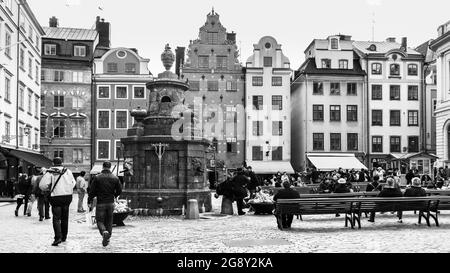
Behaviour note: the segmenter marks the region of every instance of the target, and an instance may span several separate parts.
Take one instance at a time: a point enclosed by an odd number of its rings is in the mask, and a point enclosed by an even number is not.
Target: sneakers
[[[18,217],[18,210],[15,210],[15,216]]]
[[[27,216],[30,217],[31,217],[31,213],[27,213]]]
[[[63,241],[60,239],[56,240],[52,243],[52,246],[57,246]]]
[[[103,239],[102,244],[105,248],[109,243],[109,239],[111,235],[110,234],[108,231],[104,231],[103,234]]]

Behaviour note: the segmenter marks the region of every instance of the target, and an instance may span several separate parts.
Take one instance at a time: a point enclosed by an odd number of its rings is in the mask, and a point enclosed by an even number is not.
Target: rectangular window
[[[18,135],[19,141],[19,146],[23,146],[24,144],[24,129],[23,127],[19,127],[19,137]]]
[[[218,32],[207,32],[207,38],[208,44],[218,44]]]
[[[116,110],[116,124],[115,128],[118,129],[127,129],[127,111],[124,111]]]
[[[27,146],[30,150],[32,146],[31,147],[32,142],[31,144],[32,141],[31,138],[32,140],[32,136],[30,132],[27,137]]]
[[[127,86],[116,86],[116,99],[126,99],[128,98],[128,94],[127,90],[128,90]]]
[[[83,107],[83,101],[82,97],[77,96],[73,96],[72,99],[72,108],[75,109],[79,109]]]
[[[253,146],[252,149],[252,160],[255,161],[262,161],[263,159],[263,151],[261,146]]]
[[[282,86],[282,77],[272,77],[272,86]]]
[[[45,104],[46,98],[44,94],[42,94],[41,99],[41,107],[45,107],[45,106],[46,102]]]
[[[77,82],[82,83],[84,81],[83,76],[83,72],[81,71],[73,71],[72,74],[72,80],[73,82]]]
[[[340,83],[330,83],[330,95],[340,95]]]
[[[98,128],[101,129],[109,129],[110,127],[110,111],[106,110],[102,110],[104,111],[98,111]]]
[[[272,160],[275,161],[279,161],[283,160],[283,147],[281,146],[276,146],[272,147]]]
[[[322,68],[330,69],[331,67],[331,60],[329,59],[322,59],[321,62],[322,64]]]
[[[282,104],[282,96],[280,95],[273,95],[272,98],[272,110],[281,110],[283,109]]]
[[[20,86],[19,91],[19,109],[24,110],[24,87]]]
[[[352,151],[357,151],[358,149],[358,134],[356,133],[348,133],[347,136],[347,150]]]
[[[418,74],[418,66],[415,64],[409,64],[408,67],[408,75],[411,76],[417,76]]]
[[[35,103],[34,113],[35,117],[39,118],[39,97],[35,96],[34,103],[35,101],[34,105]]]
[[[253,135],[256,136],[262,136],[263,134],[263,121],[253,121]]]
[[[393,153],[400,153],[401,151],[401,137],[399,136],[391,136],[390,139],[390,152]]]
[[[252,100],[253,102],[253,110],[263,110],[263,96],[253,96]]]
[[[357,84],[355,83],[347,83],[347,95],[349,95],[356,96],[357,94]]]
[[[401,114],[400,110],[390,110],[390,126],[401,126]]]
[[[283,122],[281,121],[272,121],[272,135],[275,136],[282,136],[283,134]]]
[[[348,69],[348,60],[339,60],[339,69]]]
[[[6,77],[5,78],[5,100],[9,102],[10,102],[11,98],[11,82],[10,78]]]
[[[390,67],[390,75],[393,76],[399,76],[400,74],[400,65],[398,64],[391,64]]]
[[[332,38],[330,41],[331,50],[332,49],[337,49],[339,48],[338,45],[339,42],[337,38]]]
[[[39,82],[39,78],[40,80],[39,74],[39,70],[40,70],[38,65],[36,63],[35,70],[35,80],[38,84]]]
[[[252,79],[252,86],[263,86],[263,77],[259,76],[253,76]]]
[[[135,99],[141,99],[145,98],[145,87],[138,86],[134,86],[136,87],[133,87],[133,95]]]
[[[330,136],[330,150],[341,150],[341,134],[339,133],[331,133]]]
[[[7,30],[6,29],[5,36],[5,49],[4,47],[5,55],[7,55],[9,58],[11,55],[11,33]]]
[[[408,152],[419,152],[419,137],[417,136],[412,136],[408,137]]]
[[[382,100],[382,85],[372,85],[372,100]]]
[[[415,86],[408,86],[408,100],[418,100],[418,86],[417,86],[413,85]]]
[[[120,159],[124,157],[123,154],[122,150],[122,146],[120,140],[116,140],[115,143],[115,159]]]
[[[83,162],[83,149],[73,149],[73,163],[75,163],[82,164]]]
[[[116,63],[107,63],[107,72],[113,73],[118,72],[118,64]]]
[[[136,73],[136,63],[126,63],[125,66],[125,73],[129,73],[132,74]]]
[[[226,85],[227,91],[237,91],[237,82],[235,81],[227,81]]]
[[[25,69],[25,52],[23,48],[20,48],[20,68]]]
[[[314,82],[313,85],[313,95],[323,95],[323,83],[321,82]]]
[[[58,158],[61,158],[64,162],[64,150],[62,149],[55,149],[53,153],[54,158],[60,157]]]
[[[229,153],[237,153],[237,143],[236,138],[228,138],[226,139],[227,151]]]
[[[272,67],[272,57],[264,57],[263,61],[264,65],[264,67]]]
[[[73,120],[71,121],[72,131],[72,137],[75,138],[83,138],[84,132],[83,134],[84,125],[84,121],[82,120]]]
[[[44,55],[51,55],[55,56],[56,54],[56,48],[57,48],[56,44],[45,44],[44,47]]]
[[[372,110],[372,126],[381,126],[383,125],[382,110]]]
[[[313,121],[324,121],[324,106],[322,105],[313,105]]]
[[[373,136],[372,139],[372,152],[376,152],[381,153],[383,152],[383,141],[382,136]]]
[[[216,68],[219,69],[227,69],[228,67],[228,57],[226,56],[217,56],[216,59]]]
[[[55,70],[54,73],[54,81],[57,82],[63,82],[64,80],[64,71]]]
[[[74,46],[74,56],[77,57],[85,57],[86,55],[86,47],[84,46]]]
[[[61,119],[57,119],[53,120],[53,137],[57,138],[61,138],[65,137],[65,126],[66,128],[65,120]]]
[[[33,95],[32,91],[28,91],[28,102],[27,106],[28,110],[27,108],[29,114],[32,114],[32,99]]]
[[[31,79],[33,75],[33,72],[32,74],[33,70],[33,68],[32,70],[33,64],[33,60],[34,59],[30,58],[28,60],[28,74]]]
[[[9,121],[5,121],[5,136],[6,136],[5,140],[8,144],[10,141],[10,136],[11,132],[10,127],[10,123]]]
[[[408,113],[408,126],[417,126],[419,125],[418,120],[418,110],[409,110]]]
[[[208,80],[207,84],[208,88],[208,91],[218,91],[219,89],[219,85],[218,81],[214,80]]]
[[[372,75],[381,75],[382,73],[382,64],[380,63],[372,63]]]
[[[57,108],[63,108],[64,106],[64,96],[60,95],[55,95],[54,98],[54,107]]]
[[[98,159],[108,159],[111,157],[109,156],[110,146],[109,148],[110,144],[109,141],[98,141],[98,149],[97,153],[98,155]]]
[[[400,85],[390,85],[390,100],[400,100]]]
[[[198,81],[189,81],[189,90],[192,91],[199,91],[200,89],[200,82]]]
[[[108,86],[101,86],[99,87],[98,88],[98,98],[102,99],[103,98],[109,99],[110,97],[110,87]]]
[[[48,137],[46,136],[47,130],[47,119],[41,118],[40,123],[40,137],[43,138]]]
[[[347,121],[353,122],[358,120],[358,116],[357,105],[347,105]]]
[[[313,133],[313,150],[324,150],[324,134],[322,133]]]
[[[340,105],[330,105],[330,121],[340,121],[341,119]]]
[[[199,62],[199,68],[209,68],[209,56],[199,56],[198,60]]]
[[[435,112],[436,112],[437,103],[437,99],[433,99],[432,101],[433,109],[432,113],[432,117],[435,117],[436,116]]]

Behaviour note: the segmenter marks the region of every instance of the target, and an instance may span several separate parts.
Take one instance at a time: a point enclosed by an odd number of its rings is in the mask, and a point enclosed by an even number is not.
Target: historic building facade
[[[247,165],[252,166],[253,171],[258,174],[271,173],[279,171],[293,173],[292,167],[290,163],[291,153],[290,83],[291,72],[289,59],[283,53],[280,44],[272,37],[266,36],[260,39],[258,43],[254,45],[253,55],[248,58],[246,64],[246,103],[247,107],[246,112],[246,149],[245,158]]]
[[[206,23],[200,29],[198,39],[191,41],[187,50],[187,59],[181,70],[181,78],[189,82],[190,91],[185,103],[194,108],[194,99],[196,111],[205,111],[203,126],[204,136],[213,141],[214,145],[213,153],[216,160],[210,160],[208,166],[210,170],[216,169],[216,174],[210,175],[210,181],[224,179],[223,170],[228,169],[235,169],[243,164],[245,157],[245,115],[244,111],[245,97],[245,77],[238,59],[239,54],[236,42],[236,34],[226,32],[219,19],[219,15],[213,10],[207,16]]]
[[[294,169],[298,171],[313,166],[321,170],[328,170],[341,168],[361,168],[367,152],[367,140],[365,136],[367,132],[367,102],[365,83],[365,74],[358,60],[354,54],[351,37],[346,35],[337,35],[322,39],[314,39],[304,52],[306,60],[294,74],[294,78],[291,84],[291,136],[292,144],[291,161]]]
[[[0,180],[17,177],[18,172],[28,172],[28,167],[35,166],[46,166],[51,162],[40,155],[39,123],[40,111],[40,93],[41,85],[40,80],[41,58],[41,38],[44,32],[26,1],[0,1],[0,8],[0,133],[1,137],[0,152]]]
[[[438,161],[437,167],[441,167],[446,165],[450,165],[450,151],[449,147],[450,141],[450,82],[450,21],[438,27],[438,36],[430,45],[431,50],[435,51],[437,58],[436,62],[437,82],[437,104],[435,112],[436,118],[436,141]]]
[[[360,57],[362,68],[367,72],[368,102],[368,112],[369,128],[367,136],[369,145],[368,167],[398,168],[405,174],[408,168],[417,168],[420,173],[430,172],[433,157],[420,153],[424,152],[425,136],[422,104],[423,100],[422,83],[422,75],[424,58],[422,54],[407,46],[407,38],[402,38],[402,43],[397,43],[394,38],[388,38],[385,42],[357,41],[353,43],[355,51]]]
[[[67,167],[76,175],[83,171],[88,172],[91,168],[92,115],[91,111],[92,103],[92,61],[94,57],[94,53],[99,41],[99,34],[96,30],[59,27],[57,18],[51,17],[49,27],[44,28],[46,32],[42,42],[43,62],[41,76],[42,82],[41,99],[41,122],[40,126],[41,150],[49,158],[59,157],[63,158],[63,164]]]
[[[131,128],[133,124],[133,120],[130,114],[131,110],[139,107],[142,109],[148,109],[149,103],[149,92],[146,87],[146,83],[152,81],[153,77],[148,68],[149,59],[142,58],[138,53],[136,49],[124,48],[113,48],[94,60],[94,105],[92,130],[94,130],[93,139],[93,167],[90,174],[95,174],[101,172],[102,168],[102,163],[107,160],[112,162],[114,171],[120,176],[124,176],[121,172],[123,165],[122,147],[120,139],[127,136],[127,129]]]

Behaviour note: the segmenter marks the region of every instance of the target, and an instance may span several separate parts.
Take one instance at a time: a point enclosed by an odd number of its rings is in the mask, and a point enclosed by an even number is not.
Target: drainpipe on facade
[[[307,127],[308,129],[308,124],[307,117],[308,113],[307,102],[305,105],[305,115],[304,119],[305,125],[304,123],[305,129],[305,144],[304,167],[304,171],[306,171],[307,163],[307,152],[308,146],[307,142],[308,136],[308,132]],[[306,83],[305,90],[305,101],[309,101],[307,100],[308,94],[308,76],[309,75],[305,74],[305,85]],[[301,95],[300,93],[300,97],[301,99]]]
[[[16,70],[17,70],[16,75],[16,150],[20,149],[19,148],[19,96],[19,84],[20,86],[19,80],[19,76],[20,70],[19,72],[20,58],[20,44],[21,46],[20,39],[20,23],[21,5],[22,4],[18,3],[18,12],[17,33],[17,54],[16,59],[17,63]],[[18,168],[19,164],[17,164]]]
[[[427,107],[426,102],[426,94],[427,96],[426,89],[427,84],[426,81],[426,77],[425,79],[430,63],[428,62],[424,62],[424,68],[425,69],[421,70],[422,76],[421,74],[422,82],[422,97],[423,101],[421,106],[422,110],[422,116],[421,114],[423,128],[422,129],[423,138],[422,143],[422,151],[428,152],[427,145],[426,140],[427,142],[427,130],[426,125],[427,127],[427,121],[426,119],[427,115],[426,111]]]
[[[370,106],[369,100],[370,96],[369,95],[370,90],[369,81],[369,63],[368,54],[365,54],[366,66],[366,90],[367,88],[366,96],[367,94],[366,101],[366,116],[367,114],[366,121],[366,131],[367,137],[366,152],[366,162],[368,170],[370,170],[370,156],[369,158],[370,150],[370,113],[369,104]]]
[[[91,63],[91,119],[90,117],[91,125],[91,154],[90,167],[89,174],[92,169],[94,165],[95,153],[95,125],[94,127],[95,123],[94,121],[95,117],[95,107],[96,101],[94,100],[95,96],[94,93],[97,92],[93,89],[95,89],[95,84],[94,67],[95,65],[94,60],[94,56],[92,56]]]

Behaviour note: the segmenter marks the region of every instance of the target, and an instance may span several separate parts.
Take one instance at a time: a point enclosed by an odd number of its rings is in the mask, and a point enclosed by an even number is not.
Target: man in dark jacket
[[[350,188],[349,188],[347,183],[345,179],[344,178],[340,178],[337,183],[336,186],[333,191],[335,193],[347,193],[351,192]]]
[[[97,197],[96,212],[96,220],[99,231],[103,238],[102,245],[106,247],[109,243],[110,238],[112,234],[113,217],[114,207],[114,199],[122,193],[122,187],[118,177],[111,173],[111,163],[107,161],[103,163],[103,170],[99,175],[95,176],[92,181],[88,198],[88,204],[92,204],[93,198]]]
[[[232,179],[231,184],[234,199],[237,203],[238,215],[243,215],[246,213],[243,211],[244,203],[243,199],[247,196],[247,192],[245,186],[249,183],[249,179],[248,177],[244,175],[244,172],[242,168],[238,168],[237,171],[237,175]]]
[[[402,197],[403,195],[400,189],[396,187],[395,186],[395,180],[390,177],[386,180],[386,184],[377,196],[380,197]],[[371,212],[369,221],[374,223],[375,217],[375,212]],[[401,224],[402,220],[402,215],[398,213],[397,216],[399,217],[399,221]]]
[[[379,182],[379,176],[375,175],[373,178],[373,182],[367,184],[366,188],[366,192],[377,191],[381,191],[382,187],[380,183]]]
[[[280,199],[293,199],[300,198],[300,194],[295,190],[291,188],[291,186],[289,182],[285,182],[284,181],[283,186],[284,189],[279,190],[275,195],[273,198],[275,202]],[[282,224],[282,228],[290,228],[293,220],[293,215],[291,214],[282,214],[281,216]],[[278,227],[281,229],[280,225]]]
[[[421,186],[421,180],[417,177],[416,177],[412,179],[412,183],[411,188],[407,188],[403,196],[408,197],[421,197],[426,196],[426,192]],[[402,219],[402,211],[399,211],[398,214],[399,218]]]
[[[28,206],[28,202],[30,198],[32,189],[31,183],[31,179],[29,179],[26,173],[21,173],[19,174],[18,185],[18,193],[19,195],[16,201],[17,203],[15,211],[15,216],[18,216],[19,209],[22,204],[24,204],[24,210],[23,215],[26,215],[27,210]]]
[[[250,194],[250,198],[251,200],[254,196],[256,191],[256,187],[260,186],[260,184],[257,178],[255,173],[252,171],[252,167],[250,166],[247,167],[248,172],[248,176],[250,179],[249,183],[247,185],[247,189],[249,190]]]

